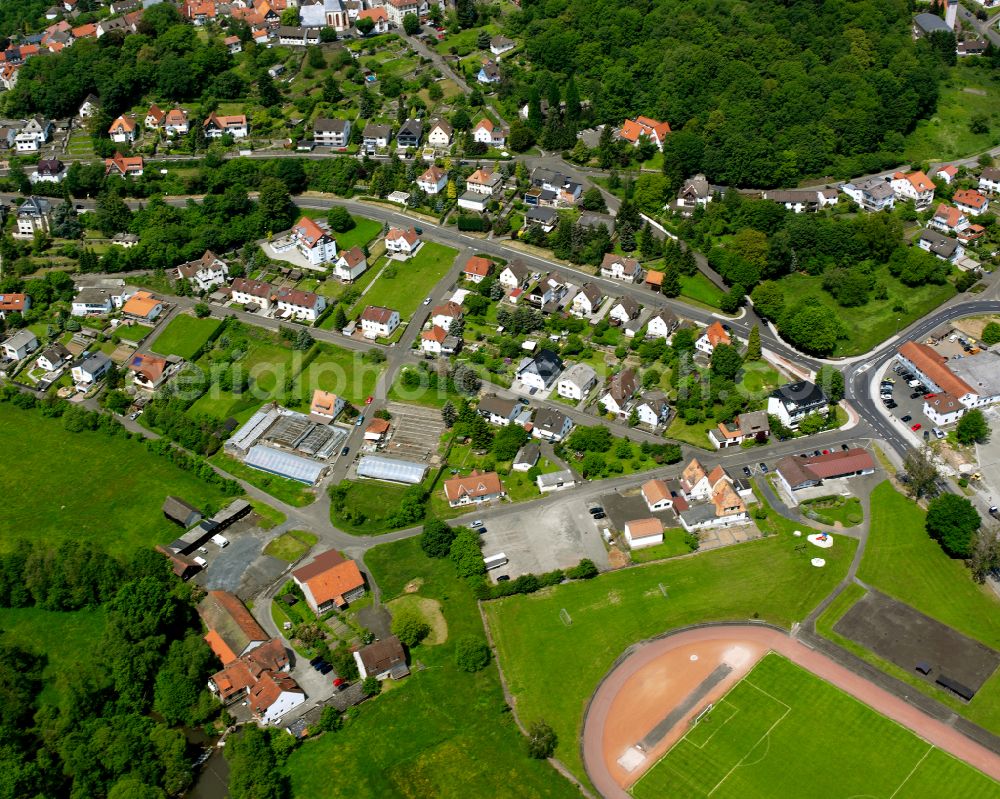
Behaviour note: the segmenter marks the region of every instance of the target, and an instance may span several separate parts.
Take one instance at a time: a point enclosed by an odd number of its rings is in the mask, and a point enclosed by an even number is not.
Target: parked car
[[[762,462],[759,465],[762,474],[766,474],[770,471],[769,470],[766,464]]]
[[[929,440],[930,436],[930,430],[924,430],[923,433],[923,437],[925,441]]]
[[[594,506],[589,509],[589,513],[594,514],[601,513],[605,512],[604,511],[603,507],[599,506]]]
[[[908,414],[901,417],[901,421],[907,423],[912,421],[912,416]]]
[[[887,409],[894,409],[899,406],[898,405],[894,400],[886,404]]]
[[[339,690],[343,690],[347,688],[349,684],[348,681],[341,677],[336,677],[333,681],[333,686]]]
[[[360,427],[364,422],[365,421],[365,417],[362,413],[358,418],[355,424]]]
[[[924,394],[924,399],[931,399],[936,397],[937,395],[934,393],[928,393]]]
[[[497,577],[497,582],[505,582],[510,581],[510,576],[508,575],[501,575]]]
[[[912,424],[911,429],[913,431],[917,431],[921,429],[922,427],[921,423],[917,423],[913,425]]]
[[[341,456],[347,456],[349,452],[349,446],[344,446],[341,451]]]
[[[470,526],[474,528],[483,526],[483,522],[481,519],[477,519],[472,522]]]
[[[604,512],[600,512],[593,515],[593,519],[596,520],[601,520],[606,518],[606,514]]]
[[[813,457],[819,457],[821,454],[820,449],[819,451],[818,449],[813,452]]]
[[[850,446],[846,443],[841,445],[841,446],[842,451],[846,451],[845,452],[850,450]]]
[[[752,476],[752,472],[748,466],[744,466],[742,469],[744,476],[748,478]]]
[[[322,668],[328,666],[327,662],[321,658],[314,663],[310,660],[310,665],[316,670],[322,672]]]
[[[923,395],[919,392],[914,392],[910,394],[910,399],[916,399],[922,396]]]
[[[321,675],[326,675],[333,671],[333,667],[328,663],[324,663],[318,670]]]
[[[945,438],[946,434],[938,427],[933,427],[932,431],[935,437],[939,440]]]

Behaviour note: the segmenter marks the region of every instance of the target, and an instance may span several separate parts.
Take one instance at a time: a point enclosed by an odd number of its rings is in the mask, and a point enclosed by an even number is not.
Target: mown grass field
[[[494,663],[473,675],[459,670],[455,664],[455,642],[469,634],[484,638],[481,619],[469,585],[456,577],[450,559],[430,560],[421,552],[417,538],[369,549],[364,560],[388,601],[404,594],[404,585],[416,579],[420,597],[440,601],[447,628],[447,640],[441,645],[422,644],[410,652],[411,667],[418,662],[424,666],[400,682],[390,684],[382,695],[359,706],[358,716],[339,731],[305,743],[292,754],[284,768],[291,781],[295,799],[355,799],[359,797],[396,797],[400,799],[466,799],[470,797],[513,797],[529,799],[571,799],[580,793],[544,761],[529,759],[522,738],[505,703]]]
[[[59,419],[44,418],[36,411],[25,411],[0,403],[0,435],[7,442],[0,466],[0,484],[6,487],[4,509],[0,530],[0,549],[11,549],[21,537],[57,544],[68,537],[91,542],[112,553],[123,553],[173,540],[181,530],[164,518],[160,510],[165,496],[173,494],[202,509],[222,507],[226,498],[219,490],[149,451],[140,441],[109,437],[99,432],[68,433]]]
[[[680,277],[681,289],[681,296],[701,303],[719,309],[724,292],[713,283],[703,274],[698,272],[693,275]]]
[[[294,530],[283,534],[269,542],[264,549],[264,554],[289,562],[294,562],[306,554],[317,542],[318,538],[315,534],[304,531]]]
[[[696,622],[758,618],[786,627],[803,619],[845,574],[856,547],[855,540],[837,536],[833,547],[824,554],[828,565],[822,569],[811,567],[809,551],[795,551],[800,539],[784,532],[764,539],[680,559],[615,571],[586,582],[568,583],[527,596],[512,597],[487,603],[485,609],[508,686],[515,696],[520,716],[525,719],[544,718],[559,735],[557,755],[581,780],[585,780],[578,744],[586,702],[614,661],[629,645],[674,628]],[[551,676],[565,670],[566,663],[573,663],[573,678],[554,682]],[[559,615],[564,608],[571,618],[571,625],[565,625]],[[669,598],[665,598],[659,586],[666,586]]]
[[[806,795],[819,799],[842,799],[849,796],[891,797],[904,796],[913,799],[936,799],[943,796],[986,797],[997,795],[1000,785],[971,767],[923,741],[914,734],[835,687],[776,654],[769,654],[741,681],[649,771],[631,789],[636,799],[701,799],[708,797],[743,799]],[[834,747],[827,757],[809,757],[803,750],[826,743]]]
[[[222,323],[221,319],[207,318],[202,319],[186,314],[179,314],[171,320],[152,346],[153,351],[162,355],[175,355],[188,360],[194,357],[216,331]]]
[[[455,249],[426,240],[415,256],[409,260],[392,264],[396,271],[396,277],[387,277],[385,270],[367,292],[358,302],[349,316],[356,317],[369,305],[387,307],[398,311],[403,322],[409,319],[438,282],[451,268],[457,253]]]

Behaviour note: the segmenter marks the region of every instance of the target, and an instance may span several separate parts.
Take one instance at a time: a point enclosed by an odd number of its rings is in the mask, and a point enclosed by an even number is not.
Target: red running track
[[[752,645],[758,658],[768,650],[773,650],[910,730],[929,743],[1000,781],[1000,756],[896,696],[787,635],[771,628],[751,625],[739,626],[726,625],[685,631],[646,643],[614,669],[600,685],[591,702],[584,721],[583,740],[583,761],[589,777],[602,796],[608,799],[631,799],[625,788],[640,777],[644,769],[638,769],[630,776],[616,766],[616,759],[623,753],[621,736],[605,732],[629,725],[635,717],[621,718],[619,714],[626,703],[616,700],[623,687],[632,680],[632,689],[642,669],[655,668],[658,660],[675,658],[679,650],[690,651],[692,645],[705,645],[708,650],[717,649],[720,644]],[[682,720],[664,741],[664,748],[668,748],[687,727],[687,720]],[[666,710],[680,703],[690,688],[684,688],[685,693],[668,696]],[[648,724],[629,733],[631,742],[639,741],[648,731]],[[645,771],[662,755],[659,747],[650,755]],[[731,682],[719,691],[724,694]]]

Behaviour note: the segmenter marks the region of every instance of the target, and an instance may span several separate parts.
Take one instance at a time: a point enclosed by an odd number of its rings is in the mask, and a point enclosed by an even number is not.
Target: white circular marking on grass
[[[821,568],[826,565],[826,561],[822,558],[818,557],[811,559],[811,563],[814,567]]]

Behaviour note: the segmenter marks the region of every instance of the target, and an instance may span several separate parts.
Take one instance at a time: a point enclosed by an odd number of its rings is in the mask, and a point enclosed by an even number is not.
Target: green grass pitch
[[[777,654],[768,655],[669,750],[631,789],[636,799],[744,799],[803,796],[813,799],[931,799],[953,795],[973,799],[1000,796],[1000,787],[987,776],[925,742],[906,729]]]

